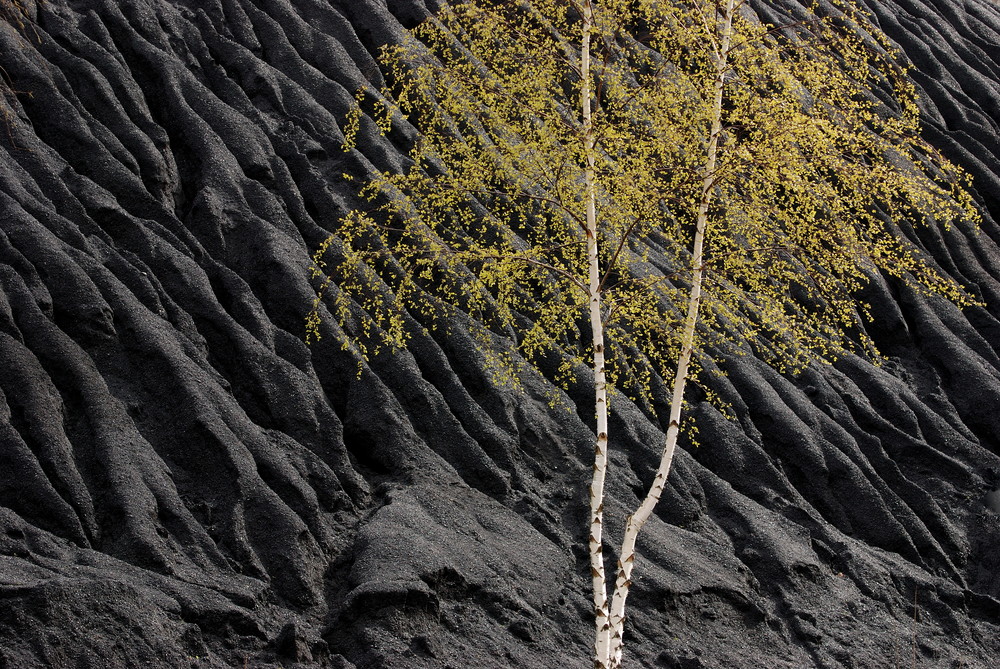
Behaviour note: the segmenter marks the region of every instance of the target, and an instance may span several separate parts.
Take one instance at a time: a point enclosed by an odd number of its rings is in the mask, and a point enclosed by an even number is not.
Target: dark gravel
[[[543,668],[588,665],[590,637],[584,499],[593,436],[585,412],[549,407],[549,382],[525,371],[518,393],[494,384],[462,322],[450,334],[418,337],[412,352],[365,362],[340,349],[332,323],[318,345],[304,346],[304,317],[315,295],[307,273],[310,254],[357,199],[344,177],[400,165],[413,134],[401,128],[384,138],[366,120],[357,151],[343,152],[340,127],[355,90],[382,83],[372,54],[428,12],[419,0],[270,0],[48,0],[28,5],[33,22],[24,34],[0,22],[0,77],[12,87],[0,96],[8,120],[0,128],[0,669],[167,667]],[[987,306],[963,311],[878,280],[867,290],[877,315],[869,330],[890,359],[880,368],[852,357],[789,380],[752,357],[729,360],[726,378],[711,381],[738,414],[733,423],[694,397],[701,444],[680,452],[664,502],[642,538],[628,634],[629,666],[671,668],[993,668],[1000,653],[1000,293],[1000,10],[989,0],[869,1],[880,25],[915,62],[931,141],[972,173],[984,215],[982,230],[908,231],[947,271],[971,285]],[[661,431],[636,406],[616,403],[609,526],[613,535],[657,460]]]

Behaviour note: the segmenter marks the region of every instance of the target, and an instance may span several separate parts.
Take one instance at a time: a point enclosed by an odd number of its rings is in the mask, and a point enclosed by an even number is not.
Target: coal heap
[[[516,392],[495,381],[466,328],[420,335],[407,353],[364,360],[341,348],[330,320],[319,344],[304,345],[304,320],[316,293],[308,272],[311,254],[358,201],[354,179],[400,165],[412,135],[401,128],[385,137],[365,118],[356,150],[344,152],[342,128],[356,91],[383,83],[374,55],[435,8],[429,0],[227,0],[29,0],[24,27],[0,21],[0,525],[0,668],[238,667],[475,668],[588,666],[592,621],[587,579],[585,498],[594,441],[583,386],[553,409],[550,381],[526,371]],[[880,367],[853,356],[789,379],[753,357],[733,358],[711,387],[734,408],[735,421],[692,394],[701,442],[679,453],[664,500],[641,538],[626,650],[629,666],[695,669],[721,667],[994,667],[1000,652],[1000,394],[1000,9],[988,0],[890,0],[868,3],[881,28],[913,59],[930,141],[972,174],[984,217],[979,233],[959,227],[912,230],[913,239],[987,306],[962,310],[882,280],[867,289],[876,317],[869,330],[888,359]],[[608,531],[615,536],[658,461],[662,427],[635,405],[614,402]]]

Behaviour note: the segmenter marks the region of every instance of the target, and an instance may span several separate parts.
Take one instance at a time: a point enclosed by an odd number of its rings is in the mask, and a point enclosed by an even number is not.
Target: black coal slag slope
[[[303,345],[304,316],[316,295],[308,277],[309,255],[357,202],[351,181],[402,164],[415,135],[405,126],[384,137],[364,118],[357,150],[343,151],[341,127],[355,91],[382,84],[374,54],[435,8],[412,0],[243,0],[31,0],[25,32],[0,22],[3,122],[0,157],[0,667],[268,666],[395,667],[585,667],[590,636],[583,512],[592,436],[585,409],[551,408],[552,386],[526,369],[518,393],[497,385],[463,323],[417,339],[409,353],[366,361],[342,349],[329,319],[319,345]],[[914,60],[931,140],[973,174],[985,218],[979,235],[962,228],[907,231],[944,269],[968,284],[987,305],[962,312],[879,280],[867,290],[877,315],[869,330],[890,358],[881,368],[852,357],[789,380],[751,357],[731,360],[714,388],[737,413],[733,422],[693,397],[702,445],[680,452],[665,499],[642,540],[626,650],[636,667],[992,667],[1000,653],[1000,393],[1000,106],[1000,11],[989,0],[869,2],[878,23]],[[636,406],[617,402],[609,526],[613,536],[653,469],[662,433]]]

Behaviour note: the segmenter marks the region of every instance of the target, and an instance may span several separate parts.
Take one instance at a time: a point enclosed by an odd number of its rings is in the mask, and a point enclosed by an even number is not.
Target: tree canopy
[[[858,325],[865,308],[855,294],[873,272],[882,271],[961,302],[961,289],[938,273],[893,227],[893,220],[946,225],[956,217],[975,218],[961,173],[921,138],[913,89],[891,51],[853,11],[804,18],[781,30],[759,22],[737,5],[726,75],[709,235],[705,239],[704,334],[714,325],[773,360],[798,366],[815,356],[833,357],[846,346],[874,351]],[[396,308],[439,313],[443,305],[456,305],[494,327],[514,325],[522,316],[533,325],[518,329],[518,345],[529,357],[580,338],[578,315],[587,305],[584,219],[584,149],[580,133],[579,1],[533,0],[529,2],[467,2],[448,8],[414,30],[412,42],[384,49],[382,61],[392,81],[382,100],[421,132],[406,173],[384,174],[364,187],[373,207],[346,217],[339,228],[337,285],[357,296],[371,293],[358,264],[396,271],[380,273],[394,292],[394,304],[370,309],[393,345],[406,343]],[[609,334],[618,345],[641,350],[659,370],[673,365],[690,277],[690,253],[712,120],[713,48],[720,36],[713,2],[610,2],[595,3],[592,79],[601,262]]]

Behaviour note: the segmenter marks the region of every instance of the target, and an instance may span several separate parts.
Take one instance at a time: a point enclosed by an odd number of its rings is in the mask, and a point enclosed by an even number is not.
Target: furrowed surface
[[[549,381],[525,370],[517,393],[494,383],[464,323],[417,339],[410,352],[363,361],[342,350],[330,320],[318,345],[304,346],[304,319],[316,294],[309,280],[310,255],[358,201],[350,181],[403,163],[414,132],[402,126],[383,138],[373,120],[363,119],[356,151],[342,150],[342,128],[355,91],[383,83],[374,55],[430,11],[414,0],[180,0],[51,0],[25,3],[30,22],[22,29],[0,21],[3,124],[0,139],[0,668],[165,666],[516,667],[587,666],[592,626],[584,539],[592,438],[583,386],[551,409]],[[984,218],[979,234],[963,229],[905,231],[987,305],[962,311],[879,281],[867,290],[877,316],[869,331],[889,359],[881,368],[852,357],[789,380],[752,357],[726,361],[727,377],[709,381],[737,414],[733,423],[693,396],[701,443],[680,453],[664,500],[639,542],[641,560],[631,597],[626,660],[635,667],[991,667],[1000,653],[1000,413],[1000,126],[1000,9],[985,0],[869,2],[878,24],[914,61],[930,140],[973,175]],[[661,428],[626,400],[614,406],[608,530],[615,536],[660,456]]]

